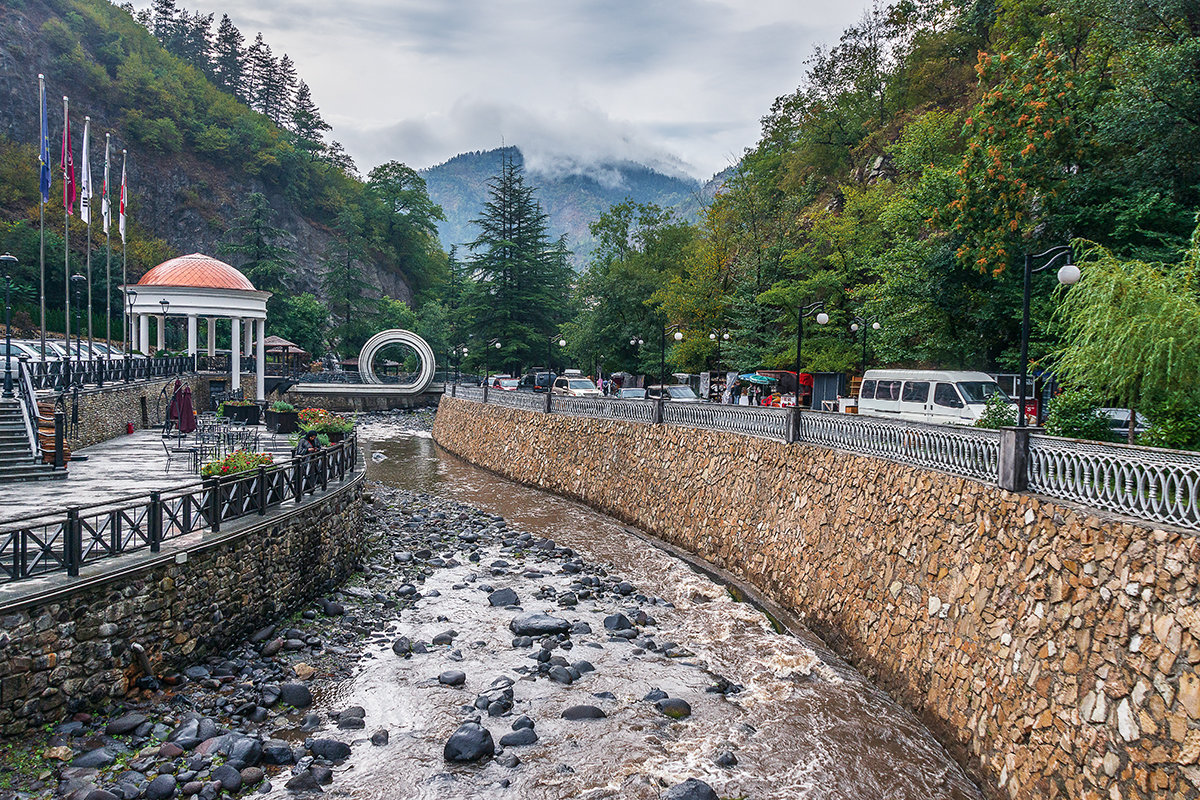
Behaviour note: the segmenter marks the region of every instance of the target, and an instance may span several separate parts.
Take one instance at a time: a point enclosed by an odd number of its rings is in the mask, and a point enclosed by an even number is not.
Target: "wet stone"
[[[375,746],[383,746],[388,744],[390,739],[389,732],[381,729],[373,733],[370,738],[371,744]]]
[[[504,747],[529,745],[538,741],[538,736],[532,727],[525,727],[513,731],[501,737],[500,741],[500,745]]]
[[[466,675],[464,672],[457,670],[448,670],[441,673],[438,678],[440,684],[455,687],[461,686],[465,683]]]
[[[146,800],[166,800],[174,795],[177,787],[177,782],[175,777],[171,775],[160,775],[150,782],[147,786],[143,794]]]
[[[564,633],[570,630],[571,625],[567,620],[542,613],[526,613],[518,616],[511,621],[509,626],[512,632],[520,636],[537,636]]]
[[[494,754],[494,742],[490,732],[477,723],[469,722],[463,724],[451,735],[444,748],[444,759],[448,761],[463,762],[476,761]]]
[[[603,710],[596,706],[583,704],[569,707],[562,712],[562,718],[568,720],[576,720],[597,719],[606,718],[607,716]]]
[[[517,594],[512,588],[503,588],[491,592],[488,596],[488,601],[491,606],[496,607],[502,607],[516,605],[520,602]]]
[[[709,784],[699,779],[690,778],[672,787],[660,795],[660,800],[719,800],[718,796]]]
[[[294,683],[285,683],[280,688],[280,701],[287,705],[300,709],[307,708],[312,705],[313,699],[310,691],[306,685]]]
[[[314,740],[309,748],[313,755],[334,762],[343,760],[349,756],[351,752],[350,746],[340,741],[333,739],[324,738]]]
[[[691,715],[692,711],[690,704],[686,701],[679,698],[665,698],[656,702],[656,708],[665,715],[674,719],[680,719],[685,718]]]

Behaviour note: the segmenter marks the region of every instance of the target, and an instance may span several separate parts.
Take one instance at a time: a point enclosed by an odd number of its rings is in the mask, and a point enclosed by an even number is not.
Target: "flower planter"
[[[244,422],[249,425],[257,425],[260,420],[260,409],[257,405],[237,406],[226,404],[224,407],[225,411],[225,415],[234,421],[240,422]]]
[[[274,411],[268,408],[265,412],[265,422],[267,429],[273,431],[279,434],[288,434],[297,432],[299,430],[298,421],[298,411]]]

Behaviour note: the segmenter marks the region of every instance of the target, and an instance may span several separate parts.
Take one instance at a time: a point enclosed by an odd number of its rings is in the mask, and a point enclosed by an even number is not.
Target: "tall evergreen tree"
[[[550,242],[547,233],[547,216],[536,199],[533,188],[525,183],[522,167],[506,155],[500,173],[488,183],[490,196],[479,219],[472,221],[481,228],[481,234],[468,246],[474,255],[471,265],[475,282],[470,291],[469,312],[475,321],[477,340],[499,339],[502,347],[496,361],[514,370],[544,357],[545,343],[567,316],[566,300],[570,286],[570,270],[564,241]]]
[[[214,45],[213,68],[215,83],[226,91],[243,101],[247,100],[243,87],[245,57],[243,35],[232,22],[228,15],[224,14],[218,28]]]
[[[150,12],[151,30],[163,47],[173,54],[179,55],[181,38],[181,13],[174,0],[154,0]]]
[[[366,280],[362,268],[367,249],[364,218],[356,207],[346,205],[338,215],[335,225],[336,235],[324,260],[325,272],[323,280],[323,290],[332,313],[334,324],[333,336],[337,347],[358,342],[369,323],[367,316],[363,314],[364,297],[372,287]]]
[[[265,43],[261,31],[246,51],[245,92],[250,107],[257,111],[264,113],[264,100],[268,100],[271,92],[270,84],[274,81],[277,65],[269,45]]]
[[[311,92],[307,84],[301,80],[297,89],[291,113],[290,128],[294,134],[298,148],[310,155],[310,160],[316,160],[325,150],[323,135],[332,129],[324,120],[312,99]]]
[[[295,96],[299,79],[294,63],[286,53],[280,59],[276,73],[276,81],[277,85],[273,100],[274,104],[266,113],[276,124],[282,127],[285,123],[290,121]]]
[[[256,192],[248,196],[244,212],[234,223],[230,233],[234,241],[220,244],[218,248],[222,254],[234,254],[240,256],[239,267],[259,290],[279,293],[286,290],[286,282],[295,269],[294,252],[281,242],[287,233],[271,224],[272,209],[264,194]]]

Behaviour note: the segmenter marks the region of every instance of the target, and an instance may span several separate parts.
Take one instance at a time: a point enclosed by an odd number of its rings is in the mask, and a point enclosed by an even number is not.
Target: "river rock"
[[[565,633],[570,630],[571,624],[565,619],[538,612],[520,614],[511,621],[509,626],[512,632],[520,636],[539,636],[543,635]]]
[[[302,792],[321,791],[319,783],[310,770],[306,770],[291,778],[285,783],[285,788],[294,792]]]
[[[457,631],[452,630],[448,630],[435,635],[431,641],[433,645],[447,645],[451,644],[458,634]]]
[[[149,783],[143,793],[143,797],[147,800],[166,800],[174,795],[177,787],[177,782],[175,777],[171,775],[159,775]]]
[[[718,796],[709,784],[694,778],[690,778],[668,789],[660,795],[660,800],[719,800]]]
[[[491,592],[488,596],[488,600],[491,606],[500,607],[516,605],[520,602],[517,594],[512,588],[502,588]]]
[[[603,710],[595,706],[586,704],[572,706],[564,710],[561,715],[563,719],[570,720],[601,719],[607,716]]]
[[[469,722],[460,726],[451,736],[444,748],[444,759],[448,761],[465,762],[476,761],[494,754],[495,748],[493,739],[490,732],[478,723]]]
[[[616,613],[605,617],[603,622],[604,626],[607,630],[615,631],[628,630],[633,627],[629,619],[623,613]]]
[[[529,745],[538,741],[538,734],[530,727],[525,727],[506,734],[500,738],[500,745],[504,747]]]
[[[262,763],[270,765],[286,765],[294,763],[295,759],[290,744],[280,740],[269,740],[262,746]]]
[[[522,715],[512,723],[512,730],[516,731],[525,728],[534,728],[534,721],[526,715]]]
[[[130,734],[149,719],[145,715],[136,713],[129,713],[109,722],[105,728],[105,733],[112,736]]]
[[[735,755],[728,750],[717,755],[714,762],[719,766],[726,768],[729,768],[737,765],[738,761]]]
[[[103,768],[112,765],[116,760],[114,755],[105,748],[101,747],[87,752],[77,757],[73,760],[71,766],[79,768]]]
[[[235,794],[241,789],[243,782],[240,772],[228,764],[223,764],[212,771],[211,776],[214,781],[218,781],[223,789]]]
[[[465,682],[467,676],[464,672],[457,670],[448,670],[441,673],[438,678],[439,682],[444,685],[454,687],[462,686]]]
[[[114,794],[102,789],[94,789],[86,795],[85,800],[121,800]]]
[[[388,744],[390,738],[389,731],[382,729],[373,733],[370,738],[371,744],[375,746],[383,746]]]
[[[681,719],[690,716],[692,712],[690,705],[687,701],[679,698],[665,698],[656,702],[656,707],[660,712],[669,717],[676,719]]]
[[[241,770],[240,774],[243,782],[243,786],[248,787],[252,787],[257,785],[263,780],[265,773],[260,767],[247,767]]]
[[[310,691],[308,687],[302,684],[294,683],[286,683],[280,686],[280,701],[298,709],[308,708],[312,705],[313,699]]]
[[[309,749],[315,756],[334,762],[343,760],[349,756],[351,752],[350,746],[340,741],[333,739],[324,738],[314,740]]]

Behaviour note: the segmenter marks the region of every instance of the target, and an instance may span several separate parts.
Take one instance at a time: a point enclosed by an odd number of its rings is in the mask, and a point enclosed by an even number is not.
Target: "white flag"
[[[119,203],[119,222],[118,226],[120,235],[123,243],[125,242],[126,226],[126,212],[127,196],[126,173],[126,155],[127,151],[122,150],[123,159]]]
[[[111,134],[106,134],[106,138],[101,203],[102,215],[106,236],[110,230],[111,224],[111,214],[109,194],[110,176],[110,140]]]
[[[86,224],[90,223],[90,201],[93,195],[91,182],[89,144],[90,117],[85,117],[82,152],[83,166],[80,190],[80,220]]]

